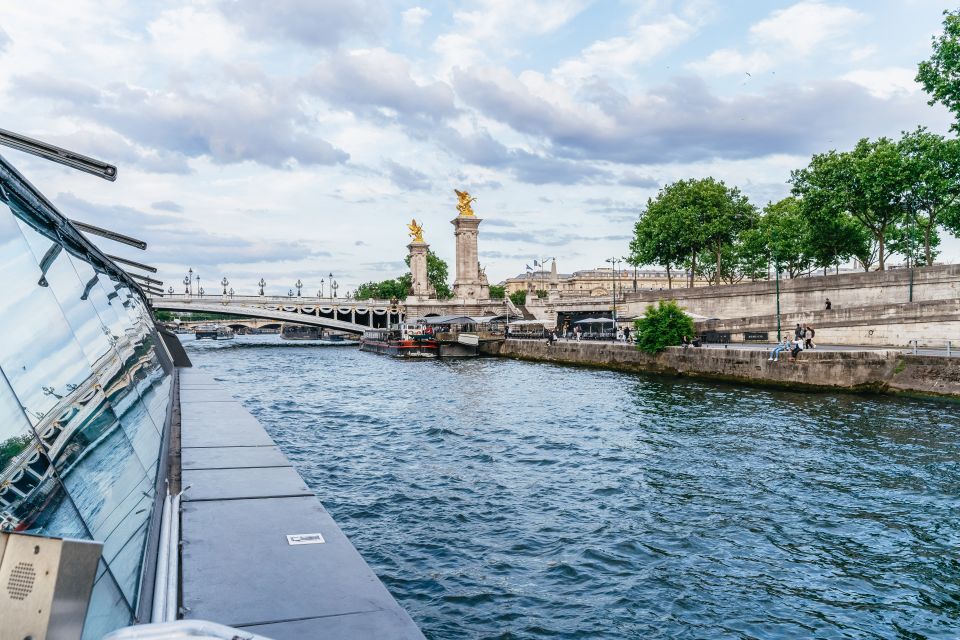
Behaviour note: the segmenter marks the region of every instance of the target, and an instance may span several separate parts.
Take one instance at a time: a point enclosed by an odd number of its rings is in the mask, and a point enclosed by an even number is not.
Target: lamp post
[[[230,298],[233,298],[234,296],[234,290],[231,286],[228,293]]]
[[[332,301],[335,295],[334,292],[334,281],[332,272],[331,271],[328,275],[328,282],[330,286],[330,291],[331,293],[330,298]]]
[[[332,294],[331,300],[336,298],[336,293],[339,286],[336,280],[332,280],[330,286]]]
[[[301,297],[301,291],[303,287],[303,285],[302,281],[298,278],[298,279],[294,286],[297,290],[297,297]]]
[[[199,275],[198,272],[195,276],[195,279],[197,284],[197,288],[198,294],[202,297],[203,294],[201,284],[200,285],[201,280]]]
[[[617,316],[616,307],[616,276],[617,264],[622,261],[615,257],[605,260],[612,264],[612,297],[613,301],[612,314],[614,334],[612,339],[616,339]]]
[[[774,264],[776,285],[775,289],[776,293],[776,307],[777,329],[777,342],[780,343],[782,339],[781,330],[780,284],[780,278],[781,264],[780,264],[776,234],[776,229],[771,229],[771,252]]]
[[[326,281],[322,278],[321,277],[320,288],[318,291],[318,298],[322,298],[323,296],[323,289],[325,282]]]
[[[230,284],[228,279],[224,276],[222,279],[221,284],[223,288],[223,295],[226,296],[227,294],[227,288]]]
[[[203,296],[205,292],[203,288],[204,287],[200,287],[198,291],[200,297],[202,297]]]
[[[169,286],[168,291],[169,294],[173,296],[174,290],[173,286]]]
[[[293,291],[294,290],[290,289],[288,291],[288,297],[293,297]]]
[[[261,278],[258,284],[259,288],[259,293],[260,297],[265,295],[264,289],[266,285],[265,279]]]

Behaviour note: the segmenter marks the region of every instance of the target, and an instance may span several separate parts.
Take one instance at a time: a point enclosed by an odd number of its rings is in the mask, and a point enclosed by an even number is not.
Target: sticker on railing
[[[319,533],[311,533],[307,534],[291,534],[286,536],[289,545],[321,544],[325,543],[323,536]]]

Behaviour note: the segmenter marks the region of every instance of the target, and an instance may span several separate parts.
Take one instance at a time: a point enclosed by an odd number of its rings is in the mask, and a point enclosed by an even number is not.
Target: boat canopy
[[[611,318],[599,317],[601,318],[589,318],[580,320],[573,323],[574,324],[613,324],[613,319]]]
[[[528,320],[518,320],[509,322],[509,326],[522,326],[539,325],[543,325],[544,321],[538,320]]]

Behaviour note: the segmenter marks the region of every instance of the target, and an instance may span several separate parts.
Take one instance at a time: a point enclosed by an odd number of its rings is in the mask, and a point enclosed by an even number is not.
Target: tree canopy
[[[922,85],[925,91],[931,96],[929,104],[941,103],[953,113],[956,119],[952,127],[954,131],[960,131],[960,10],[944,12],[943,33],[932,38],[933,53],[929,59],[920,63],[915,80]]]

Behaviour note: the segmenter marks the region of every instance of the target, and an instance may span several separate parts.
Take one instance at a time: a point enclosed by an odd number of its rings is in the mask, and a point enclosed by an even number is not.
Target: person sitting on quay
[[[791,342],[787,337],[783,337],[782,341],[775,346],[770,355],[768,361],[778,362],[779,355],[782,351],[789,350]]]
[[[682,348],[684,351],[688,349],[691,345],[691,341],[688,335],[683,335],[681,344]]]
[[[796,337],[792,343],[791,354],[791,361],[795,361],[799,353],[803,350],[804,346],[804,341],[802,337]]]

